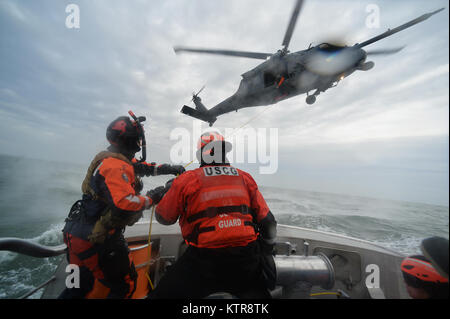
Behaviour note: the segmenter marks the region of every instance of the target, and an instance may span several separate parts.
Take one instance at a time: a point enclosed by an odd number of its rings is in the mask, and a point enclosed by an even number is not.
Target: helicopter
[[[351,46],[346,46],[327,43],[322,43],[316,46],[310,45],[308,49],[290,53],[288,48],[298,17],[304,2],[303,0],[297,0],[282,42],[282,48],[275,53],[268,53],[228,50],[192,48],[179,46],[175,46],[174,50],[176,54],[184,52],[210,54],[266,60],[249,71],[242,74],[242,79],[237,90],[234,94],[212,108],[207,109],[199,96],[204,87],[198,92],[193,94],[194,109],[184,104],[180,113],[208,122],[211,127],[220,115],[240,109],[250,107],[270,105],[301,94],[307,94],[306,102],[309,106],[314,103],[318,95],[335,86],[342,80],[356,71],[368,71],[375,66],[374,61],[366,61],[368,56],[385,55],[398,53],[403,47],[365,51],[364,47],[426,20],[433,15],[445,9],[444,8],[428,13],[365,41]]]

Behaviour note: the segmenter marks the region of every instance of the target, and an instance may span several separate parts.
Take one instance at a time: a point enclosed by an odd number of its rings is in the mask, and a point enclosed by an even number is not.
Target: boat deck
[[[366,241],[337,234],[287,225],[277,225],[277,243],[276,247],[277,255],[304,255],[306,247],[308,255],[325,254],[329,259],[334,269],[335,280],[334,285],[328,292],[334,292],[341,290],[351,298],[359,299],[370,298],[379,298],[400,299],[409,298],[405,287],[400,269],[400,265],[404,256],[394,251]],[[174,263],[182,254],[187,247],[182,238],[178,224],[167,226],[153,222],[151,238],[157,259],[165,263],[152,270],[155,285],[163,274],[164,265]],[[63,289],[67,273],[65,273],[66,261],[64,260],[55,272],[56,279],[44,290],[42,298],[56,298]],[[149,227],[149,222],[141,222],[126,228],[125,235],[129,243],[139,243],[144,244],[148,241]],[[366,282],[369,276],[377,275],[377,271],[379,275],[379,288],[377,288],[377,280],[369,282],[374,288],[368,289]],[[313,286],[312,294],[326,292],[323,288]],[[336,298],[336,296],[319,294],[311,298]],[[272,292],[273,297],[281,297],[279,289]]]

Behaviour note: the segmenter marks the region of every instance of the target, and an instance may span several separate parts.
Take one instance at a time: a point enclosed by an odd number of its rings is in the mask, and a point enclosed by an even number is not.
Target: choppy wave
[[[19,298],[33,289],[51,277],[56,269],[58,264],[62,260],[59,258],[52,260],[45,258],[35,262],[30,263],[25,260],[20,260],[18,264],[24,265],[22,266],[17,266],[13,269],[9,269],[1,273],[0,277],[0,298]],[[38,298],[42,295],[42,291],[39,291],[29,297],[32,299]]]
[[[40,244],[47,245],[51,246],[60,244],[63,242],[62,235],[62,230],[64,226],[64,223],[60,223],[58,224],[54,224],[50,226],[48,230],[45,231],[41,234],[35,237],[30,239],[32,241]]]
[[[27,293],[52,276],[63,256],[37,259],[32,257],[25,256],[15,253],[2,251],[0,254],[0,298],[18,298]],[[61,230],[64,224],[53,224],[41,234],[35,237],[29,238],[22,236],[17,236],[43,245],[54,246],[62,243],[62,234]],[[39,298],[43,291],[39,291],[28,298]]]
[[[413,227],[408,227],[401,223],[394,223],[391,221],[364,216],[348,215],[333,216],[327,215],[276,214],[277,221],[281,224],[291,225],[344,235],[352,237],[366,240],[406,255],[420,253],[420,242],[425,238],[434,234],[423,234],[415,232]],[[446,232],[440,232],[441,235]]]
[[[420,253],[420,243],[424,238],[432,236],[448,237],[449,231],[449,224],[448,219],[449,211],[448,207],[417,203],[413,203],[343,195],[291,190],[283,190],[272,188],[262,187],[262,191],[270,208],[276,217],[279,223],[320,230],[344,235],[370,241],[377,244],[404,254],[415,254]]]

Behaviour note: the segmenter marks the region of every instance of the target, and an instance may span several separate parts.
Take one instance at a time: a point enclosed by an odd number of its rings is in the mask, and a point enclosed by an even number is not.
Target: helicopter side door
[[[264,88],[267,88],[275,84],[278,77],[275,73],[269,70],[268,70],[263,73],[263,78]]]

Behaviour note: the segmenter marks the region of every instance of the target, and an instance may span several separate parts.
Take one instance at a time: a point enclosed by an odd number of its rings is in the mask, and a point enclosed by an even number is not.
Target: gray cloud
[[[177,45],[273,52],[279,50],[294,1],[239,0],[217,1],[71,1],[79,5],[81,13],[81,29],[65,28],[65,2],[46,0],[27,2],[5,0],[0,3],[0,115],[2,120],[0,146],[4,153],[87,163],[95,152],[106,145],[104,131],[109,121],[133,108],[135,113],[148,115],[147,131],[152,161],[169,161],[170,131],[176,127],[192,128],[192,120],[179,113],[181,106],[190,103],[191,92],[207,84],[201,98],[209,108],[236,91],[242,73],[258,65],[257,60],[199,55],[175,55],[172,46]],[[254,127],[278,127],[280,139],[280,166],[278,175],[259,176],[254,165],[244,165],[263,183],[317,190],[346,192],[391,198],[448,204],[448,158],[443,151],[448,151],[448,9],[420,24],[375,44],[369,48],[388,48],[406,45],[405,49],[393,56],[373,58],[376,67],[369,72],[358,72],[343,80],[338,86],[320,95],[314,106],[307,106],[302,95],[272,106],[246,109],[219,117],[217,128],[237,127],[257,117],[249,124]],[[349,44],[362,41],[425,13],[447,5],[447,1],[306,1],[289,48],[296,51],[329,39],[341,39]],[[381,14],[380,29],[365,28],[366,6],[369,2],[379,5]],[[411,180],[414,170],[420,171],[420,179],[412,186]],[[304,174],[297,176],[289,172],[294,169]],[[339,182],[329,184],[327,176]],[[395,189],[388,189],[387,185],[397,185]],[[424,196],[417,197],[422,188]],[[300,176],[308,176],[302,182]]]

